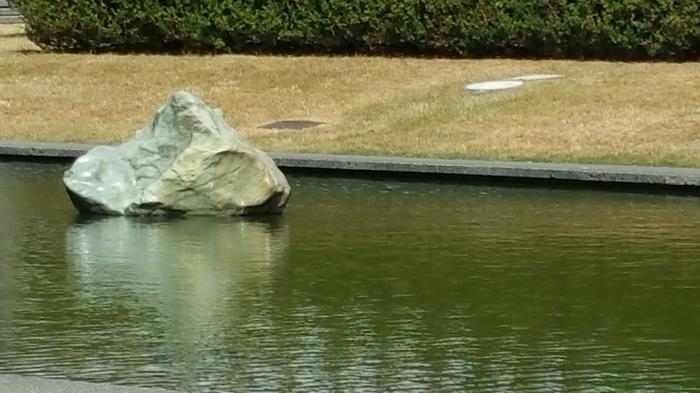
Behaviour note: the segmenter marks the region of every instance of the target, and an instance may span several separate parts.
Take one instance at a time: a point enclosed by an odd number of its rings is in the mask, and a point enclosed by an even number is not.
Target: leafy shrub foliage
[[[61,51],[169,51],[224,52],[258,51],[275,52],[449,54],[460,56],[516,56],[632,59],[637,58],[697,59],[700,53],[700,1],[696,0],[29,0],[10,0],[11,4],[25,16],[29,37],[43,48]]]

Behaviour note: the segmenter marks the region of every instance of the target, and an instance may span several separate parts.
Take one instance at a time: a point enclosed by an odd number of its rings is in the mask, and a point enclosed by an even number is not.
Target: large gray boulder
[[[290,187],[285,177],[269,156],[245,142],[242,137],[227,125],[220,111],[209,107],[197,97],[184,91],[178,91],[172,95],[167,104],[159,109],[150,125],[138,131],[132,139],[120,145],[95,147],[77,160],[64,176],[64,183],[75,206],[82,212],[122,215],[196,214],[238,215],[256,213],[280,213],[289,198]]]

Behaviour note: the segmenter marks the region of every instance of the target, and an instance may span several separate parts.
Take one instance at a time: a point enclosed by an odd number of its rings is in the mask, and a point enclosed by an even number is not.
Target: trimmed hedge
[[[700,0],[694,0],[24,0],[10,0],[11,5],[22,13],[26,21],[29,38],[43,48],[60,51],[168,51],[223,52],[260,51],[267,52],[448,54],[467,57],[506,56],[637,59],[644,58],[677,59],[697,59],[700,54]]]

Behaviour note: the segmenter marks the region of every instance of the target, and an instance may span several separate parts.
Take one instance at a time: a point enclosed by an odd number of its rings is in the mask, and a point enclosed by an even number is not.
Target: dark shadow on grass
[[[50,52],[44,51],[40,49],[23,49],[19,50],[16,50],[10,51],[11,53],[25,55],[36,55],[51,54],[55,52]]]
[[[697,62],[700,58],[697,53],[691,52],[682,56],[656,57],[626,52],[605,51],[601,53],[587,51],[564,49],[562,53],[551,55],[543,55],[532,49],[522,48],[502,48],[481,51],[480,53],[459,53],[445,49],[433,48],[422,48],[409,45],[395,45],[378,48],[368,48],[354,45],[343,47],[324,47],[302,46],[281,43],[275,46],[265,45],[244,45],[221,50],[211,47],[190,47],[180,42],[169,42],[155,46],[148,44],[141,44],[113,46],[106,44],[102,47],[90,48],[47,47],[40,45],[43,50],[20,50],[15,53],[29,54],[50,53],[130,55],[143,55],[200,56],[205,57],[228,54],[233,55],[300,57],[369,57],[419,59],[470,59],[479,60],[488,59],[533,60],[608,61],[630,63],[676,63]]]
[[[93,50],[94,51],[25,49],[12,51],[15,53],[29,55],[56,54],[110,55],[122,56],[143,55],[174,56],[172,57],[189,56],[210,57],[222,55],[238,55],[276,57],[312,57],[325,58],[354,57],[410,59],[437,60],[441,59],[454,60],[512,60],[535,61],[566,61],[597,62],[602,61],[626,63],[632,64],[637,63],[694,63],[700,60],[698,57],[678,58],[613,57],[597,57],[558,56],[554,57],[534,56],[525,54],[519,55],[514,54],[508,55],[487,54],[481,55],[459,55],[450,53],[430,52],[403,52],[386,50],[382,51],[318,51],[271,49],[260,50],[251,48],[237,51],[217,51],[195,50],[180,51],[170,50],[129,50],[112,48]]]

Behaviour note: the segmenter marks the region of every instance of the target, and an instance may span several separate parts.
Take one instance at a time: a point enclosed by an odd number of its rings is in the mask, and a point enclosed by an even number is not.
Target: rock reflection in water
[[[73,292],[79,294],[81,310],[93,306],[96,314],[79,327],[91,331],[89,335],[84,331],[80,334],[97,341],[106,335],[117,334],[122,337],[113,341],[114,345],[133,345],[133,354],[100,341],[95,349],[86,349],[85,375],[95,376],[95,368],[114,369],[115,363],[124,366],[124,359],[109,359],[114,355],[134,357],[127,364],[134,366],[132,370],[121,370],[123,378],[131,380],[162,374],[178,374],[186,380],[206,384],[202,379],[213,378],[217,373],[192,375],[211,366],[209,362],[222,366],[228,359],[215,353],[225,347],[226,331],[255,310],[260,291],[269,291],[270,278],[276,265],[284,260],[289,233],[282,217],[243,219],[200,217],[176,220],[167,220],[115,217],[95,219],[78,219],[66,234],[66,255],[72,280]],[[144,352],[142,346],[145,342],[148,349]]]

